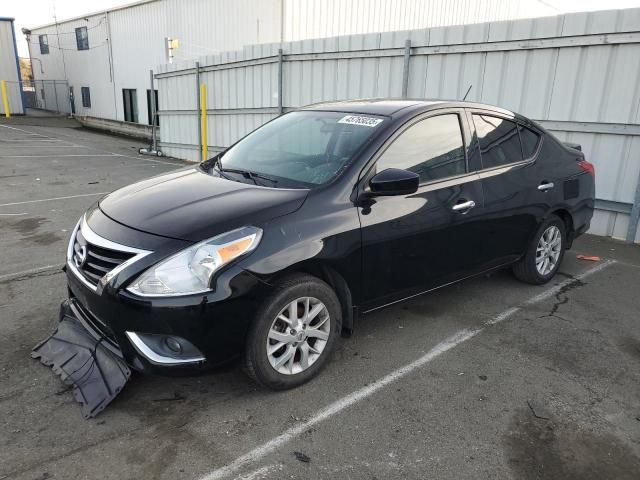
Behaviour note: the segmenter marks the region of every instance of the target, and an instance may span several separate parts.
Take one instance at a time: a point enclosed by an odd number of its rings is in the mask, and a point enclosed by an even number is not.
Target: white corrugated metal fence
[[[581,143],[588,159],[596,165],[598,208],[592,224],[592,233],[630,239],[638,238],[637,219],[640,213],[640,48],[640,9],[571,14],[534,19],[349,36],[250,46],[241,50],[201,58],[199,64],[200,81],[208,86],[209,151],[223,149],[245,134],[287,109],[322,101],[374,97],[400,97],[462,99],[470,85],[469,100],[498,105],[537,120],[561,139]],[[199,161],[197,87],[195,61],[161,66],[157,73],[162,131],[162,148],[167,155]]]

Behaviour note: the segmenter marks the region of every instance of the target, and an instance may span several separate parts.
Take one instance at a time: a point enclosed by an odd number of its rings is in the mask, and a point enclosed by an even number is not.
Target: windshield
[[[341,112],[307,111],[298,111],[283,115],[253,132],[221,155],[218,167],[222,167],[222,174],[248,172],[253,181],[261,175],[269,181],[264,185],[283,187],[311,187],[329,182],[352,158],[361,145],[378,129],[384,118],[376,116],[352,114]]]

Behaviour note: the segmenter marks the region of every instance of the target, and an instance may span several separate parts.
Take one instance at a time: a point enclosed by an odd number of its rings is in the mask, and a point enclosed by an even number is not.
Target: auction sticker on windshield
[[[347,115],[338,121],[338,123],[364,126],[371,127],[375,127],[384,120],[379,118],[373,117],[362,116],[356,115]]]

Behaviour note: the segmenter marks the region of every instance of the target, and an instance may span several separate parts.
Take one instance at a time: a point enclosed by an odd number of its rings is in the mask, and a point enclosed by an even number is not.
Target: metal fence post
[[[199,62],[195,62],[196,93],[197,108],[196,109],[198,113],[197,117],[198,121],[198,144],[200,152],[200,160],[201,162],[205,160],[203,157],[202,140],[202,123],[201,118],[202,114],[201,109],[200,84],[200,66]]]
[[[155,100],[154,77],[153,70],[150,70],[150,92],[149,96],[150,106],[150,110],[152,126],[152,150],[157,152],[157,137],[156,133],[157,113],[157,108]]]
[[[71,95],[70,89],[68,81],[65,81],[64,86],[65,84],[65,96],[67,100],[67,105],[68,111],[67,113],[72,116],[72,112]]]
[[[632,207],[629,218],[629,222],[626,240],[631,243],[635,243],[636,234],[640,220],[640,175],[639,175]]]
[[[59,105],[58,101],[56,85],[56,81],[54,79],[53,83],[53,87],[55,100],[56,106],[56,112],[59,113],[60,113]]]
[[[280,116],[284,113],[283,98],[283,64],[284,62],[283,49],[280,48],[278,51],[278,95],[277,93],[278,99],[278,110]]]
[[[11,115],[6,86],[6,82],[5,80],[1,80],[0,82],[4,112],[6,118],[10,118]]]
[[[208,137],[207,132],[208,128],[207,107],[207,89],[206,84],[202,83],[200,87],[201,93],[200,92],[201,107],[202,141],[202,158],[207,161],[208,158]]]
[[[411,51],[411,40],[407,39],[405,42],[404,53],[403,73],[402,84],[402,98],[407,98],[408,94],[409,75],[409,71]]]

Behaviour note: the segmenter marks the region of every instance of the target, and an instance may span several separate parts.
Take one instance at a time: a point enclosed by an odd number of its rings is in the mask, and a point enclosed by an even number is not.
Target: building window
[[[44,55],[45,54],[49,54],[49,49],[48,38],[46,34],[42,35],[39,35],[38,37],[40,49],[40,53]]]
[[[133,122],[138,123],[137,95],[135,89],[123,89],[124,120],[128,122]]]
[[[89,50],[89,43],[87,27],[80,27],[75,29],[77,48],[79,50]]]
[[[151,90],[147,88],[146,94],[147,92],[147,100],[148,120],[148,124],[152,126],[153,120],[152,103]],[[155,110],[156,113],[155,118],[155,125],[159,127],[159,117],[157,113],[159,109],[158,104],[158,90],[153,90],[154,94]]]
[[[84,108],[91,108],[90,90],[89,87],[81,87],[82,104]]]

